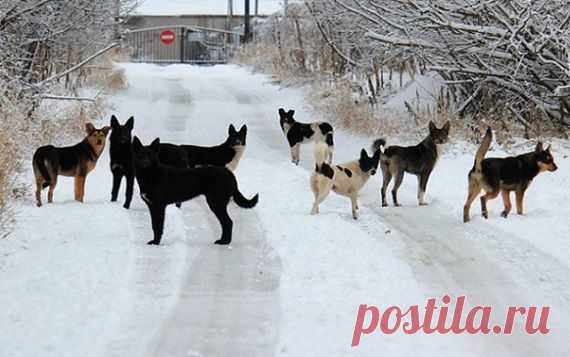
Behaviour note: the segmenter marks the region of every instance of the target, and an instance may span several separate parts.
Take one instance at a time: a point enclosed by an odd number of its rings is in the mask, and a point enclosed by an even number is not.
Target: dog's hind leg
[[[388,186],[392,179],[392,175],[387,165],[386,164],[382,164],[381,168],[383,173],[383,182],[381,190],[382,205],[383,207],[387,207],[388,205],[386,197],[386,191]]]
[[[207,196],[206,198],[208,205],[219,221],[222,229],[222,234],[220,239],[214,242],[215,244],[224,245],[230,244],[232,239],[232,235],[233,223],[227,211],[227,206],[230,199],[221,200],[217,197]]]
[[[130,175],[126,176],[126,193],[125,202],[123,206],[125,209],[129,209],[132,200],[134,187],[134,182],[135,178],[134,175]]]
[[[470,219],[470,208],[472,204],[475,199],[479,194],[481,190],[481,188],[478,182],[474,180],[469,180],[469,187],[468,196],[466,201],[464,205],[463,214],[463,219],[464,223],[468,222]]]
[[[112,194],[111,201],[113,202],[117,201],[117,198],[120,186],[122,180],[123,174],[119,172],[113,172],[113,179]]]
[[[40,179],[36,177],[36,193],[35,191],[36,203],[37,207],[41,207],[42,206],[41,197],[41,193],[43,186],[43,179]]]
[[[397,207],[402,206],[398,203],[397,196],[397,192],[399,188],[403,181],[404,175],[404,171],[399,171],[396,176],[394,185],[392,189],[392,197],[394,205]]]
[[[153,234],[154,235],[153,240],[146,243],[149,245],[158,245],[160,244],[163,233],[166,206],[161,204],[147,204],[150,211],[152,224]]]
[[[517,214],[522,215],[523,215],[523,204],[525,191],[523,190],[517,190],[516,193],[516,202]]]
[[[320,213],[319,206],[326,198],[330,192],[330,188],[320,191],[318,191],[314,193],[315,197],[314,203],[311,212],[312,215],[318,214]]]
[[[497,189],[491,192],[487,192],[485,195],[481,197],[481,210],[482,214],[485,219],[488,219],[487,201],[488,201],[495,198],[499,195],[499,189]]]
[[[53,196],[55,188],[57,184],[57,176],[55,176],[53,180],[52,179],[49,186],[48,195],[48,203],[52,203],[53,201]]]
[[[504,205],[504,209],[502,213],[501,214],[502,217],[507,218],[510,212],[511,212],[512,206],[510,199],[510,192],[506,190],[502,190],[502,197]]]

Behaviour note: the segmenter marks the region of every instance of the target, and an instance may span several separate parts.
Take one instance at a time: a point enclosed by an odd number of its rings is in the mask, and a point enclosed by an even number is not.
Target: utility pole
[[[255,0],[255,17],[257,18],[259,14],[259,0]]]
[[[250,0],[245,0],[244,23],[244,42],[248,42],[250,38]]]
[[[233,0],[228,0],[227,10],[226,29],[227,31],[231,31],[233,26]]]
[[[288,14],[288,0],[283,0],[284,8],[284,17],[287,18]]]

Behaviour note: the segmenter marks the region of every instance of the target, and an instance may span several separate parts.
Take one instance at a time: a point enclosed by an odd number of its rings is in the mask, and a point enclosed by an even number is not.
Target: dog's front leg
[[[159,245],[162,237],[164,224],[165,214],[165,210],[166,206],[162,204],[147,203],[150,211],[151,216],[152,226],[154,236],[153,240],[146,243],[149,245]]]
[[[300,161],[300,143],[297,143],[291,147],[291,151],[292,161],[295,165],[298,165]]]
[[[85,176],[77,175],[79,176],[75,176],[75,200],[83,203],[84,197],[84,189],[86,177]]]
[[[523,207],[524,195],[526,193],[522,190],[517,190],[516,193],[516,200],[517,214],[522,215],[523,215]]]
[[[429,179],[430,173],[424,173],[418,177],[418,203],[420,206],[424,206],[428,205],[426,201],[425,200],[425,195],[427,188],[427,184]]]
[[[125,209],[129,209],[132,199],[134,187],[134,182],[135,178],[132,174],[126,176],[126,193],[125,202],[123,206]]]
[[[113,171],[113,179],[112,194],[111,201],[113,202],[117,201],[117,198],[119,190],[123,175],[121,172]]]
[[[355,220],[358,219],[358,215],[359,215],[358,211],[359,209],[357,199],[357,194],[353,193],[351,196],[352,214],[352,215]]]

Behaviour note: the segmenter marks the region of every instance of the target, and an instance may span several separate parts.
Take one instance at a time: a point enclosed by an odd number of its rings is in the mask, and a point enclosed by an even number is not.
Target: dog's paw
[[[117,198],[111,198],[111,202],[116,202],[117,200]]]
[[[220,239],[216,241],[215,240],[214,244],[221,245],[227,245],[231,243],[231,240],[226,240]]]
[[[397,203],[395,203],[394,206],[397,207],[401,207],[401,204]]]
[[[125,203],[123,206],[123,208],[128,209],[130,208],[130,202],[129,204]]]
[[[426,202],[419,202],[419,206],[428,206],[428,203]]]
[[[463,220],[464,223],[466,223],[470,222],[470,218],[468,217],[464,217]]]
[[[482,216],[486,219],[488,219],[488,212],[484,211],[483,213],[482,211]]]
[[[504,211],[501,213],[501,217],[506,218],[508,218],[508,212]]]
[[[160,242],[153,239],[154,240],[152,240],[148,242],[147,241],[147,245],[159,245],[160,243]]]

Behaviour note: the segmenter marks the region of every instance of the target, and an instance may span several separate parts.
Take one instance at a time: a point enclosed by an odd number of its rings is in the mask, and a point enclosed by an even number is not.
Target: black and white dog
[[[278,110],[280,118],[280,126],[287,139],[291,149],[292,162],[297,165],[299,164],[300,156],[300,145],[304,143],[313,142],[323,142],[327,144],[328,151],[326,156],[326,162],[331,163],[333,158],[333,151],[334,147],[333,136],[333,126],[327,122],[302,123],[295,121],[294,116],[295,110],[290,110],[286,112],[282,107]]]
[[[217,146],[207,147],[191,145],[179,145],[186,153],[189,167],[216,166],[225,167],[232,171],[235,171],[240,160],[243,155],[246,146],[247,126],[243,125],[238,132],[232,124],[228,129],[228,136],[225,142]]]

